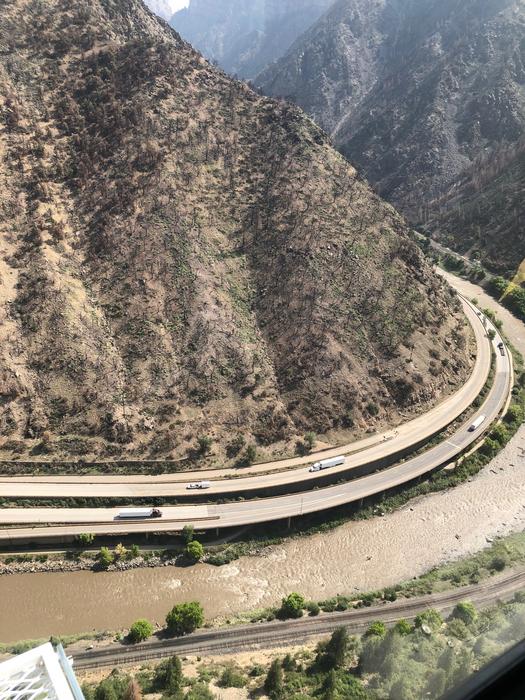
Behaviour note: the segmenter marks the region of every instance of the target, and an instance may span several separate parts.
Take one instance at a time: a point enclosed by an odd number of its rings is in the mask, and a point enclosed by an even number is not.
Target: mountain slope
[[[484,265],[511,278],[525,260],[525,211],[524,204],[525,180],[525,139],[521,138],[516,144],[505,145],[485,153],[474,161],[473,165],[458,178],[450,189],[429,204],[422,215],[422,225],[440,242],[481,261]]]
[[[170,23],[180,34],[209,59],[215,61],[230,74],[237,74],[244,78],[253,78],[270,63],[281,56],[288,48],[322,13],[333,0],[191,0],[189,7],[176,13]]]
[[[299,105],[309,114],[329,133],[333,131],[340,120],[353,111],[374,85],[381,71],[382,49],[392,25],[395,21],[395,15],[387,0],[372,3],[368,0],[338,0],[329,10],[292,45],[285,55],[257,76],[254,83],[267,94],[288,99]]]
[[[525,127],[525,6],[517,0],[469,0],[459,3],[454,0],[379,0],[369,12],[363,0],[342,0],[330,10],[296,43],[284,58],[257,78],[256,82],[267,94],[288,96],[299,104],[332,134],[335,145],[359,167],[383,196],[393,203],[415,223],[421,223],[426,205],[442,196],[487,149],[496,150],[517,142]],[[494,241],[509,251],[512,247],[511,239],[501,230],[502,240]],[[509,268],[515,262],[507,255],[500,263]],[[482,239],[490,238],[490,227],[485,226]],[[465,248],[458,230],[458,246]],[[436,231],[441,224],[434,218]],[[312,88],[311,75],[316,75]]]
[[[202,435],[212,436],[217,457],[240,448],[243,438],[274,450],[306,429],[324,431],[352,426],[360,432],[413,408],[420,410],[464,378],[469,363],[468,340],[457,302],[429,268],[396,212],[372,193],[343,158],[332,149],[321,131],[295,107],[265,99],[212,67],[136,0],[45,0],[36,19],[29,11],[33,0],[9,0],[0,18],[0,321],[0,443],[5,453],[98,456],[183,457]]]

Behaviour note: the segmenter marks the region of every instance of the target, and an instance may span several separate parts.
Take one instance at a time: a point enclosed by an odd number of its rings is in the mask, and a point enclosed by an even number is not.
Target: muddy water
[[[0,578],[0,642],[55,634],[127,627],[136,618],[144,616],[161,623],[170,607],[177,602],[196,598],[203,603],[208,618],[230,614],[275,603],[286,593],[295,590],[317,599],[340,593],[378,588],[421,573],[440,562],[474,552],[485,546],[487,537],[525,529],[525,425],[509,446],[473,480],[449,492],[422,498],[385,517],[345,525],[330,533],[297,540],[269,549],[264,556],[244,558],[220,569],[202,564],[191,568],[143,569],[121,573],[25,574]],[[525,326],[504,311],[497,310],[512,341],[525,353]],[[467,296],[477,296],[483,306],[497,305],[473,285],[459,282]]]

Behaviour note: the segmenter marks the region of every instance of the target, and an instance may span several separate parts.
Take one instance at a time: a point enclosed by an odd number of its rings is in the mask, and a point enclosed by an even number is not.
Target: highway
[[[482,434],[503,410],[512,387],[512,362],[507,350],[502,356],[496,347],[501,340],[498,333],[492,342],[495,353],[495,370],[494,381],[486,400],[477,412],[451,436],[433,448],[400,464],[342,484],[291,495],[255,500],[204,505],[163,507],[163,519],[125,522],[117,520],[118,508],[61,509],[49,508],[16,508],[0,510],[0,525],[8,526],[0,530],[0,543],[55,538],[70,538],[86,531],[96,534],[120,534],[142,532],[177,532],[190,523],[197,529],[212,528],[220,529],[266,522],[317,512],[350,503],[400,487],[451,462],[479,439]],[[476,416],[485,415],[486,419],[478,431],[469,432],[468,428]],[[486,339],[482,346],[490,343]]]
[[[428,608],[434,608],[448,615],[458,602],[469,600],[479,608],[490,606],[501,600],[506,601],[511,600],[515,593],[525,587],[525,570],[503,574],[478,584],[454,589],[442,593],[400,600],[378,606],[322,615],[318,617],[308,617],[282,622],[261,623],[209,630],[198,631],[189,636],[180,638],[156,638],[136,646],[113,645],[95,648],[89,651],[70,648],[67,653],[73,655],[75,669],[86,669],[142,662],[174,655],[225,655],[255,649],[302,644],[313,638],[329,634],[341,626],[346,627],[351,634],[364,632],[373,621],[380,620],[390,625],[401,619],[411,620]]]
[[[393,431],[303,457],[256,465],[242,471],[242,477],[236,469],[187,472],[178,474],[118,476],[45,476],[0,477],[0,497],[45,498],[76,498],[80,497],[121,498],[188,497],[187,483],[194,481],[210,480],[211,488],[205,492],[210,499],[236,494],[240,495],[271,488],[281,487],[282,491],[301,481],[311,490],[327,477],[327,472],[310,473],[305,467],[320,459],[325,459],[343,454],[347,455],[346,464],[330,470],[330,476],[352,477],[351,471],[380,460],[390,459],[393,463],[394,458],[443,430],[470,406],[485,384],[490,369],[491,353],[484,326],[472,305],[463,299],[464,310],[474,330],[478,351],[472,373],[461,389],[424,414],[399,426]]]

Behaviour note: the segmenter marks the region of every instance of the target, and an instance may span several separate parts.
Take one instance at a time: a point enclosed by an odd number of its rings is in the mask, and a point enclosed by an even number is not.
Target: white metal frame
[[[19,655],[0,664],[0,700],[83,700],[83,696],[72,671],[70,663],[60,646],[56,653],[51,643],[47,643]]]

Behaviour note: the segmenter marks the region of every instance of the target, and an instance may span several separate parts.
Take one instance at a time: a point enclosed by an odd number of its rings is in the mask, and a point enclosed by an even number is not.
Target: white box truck
[[[469,432],[473,432],[479,428],[482,424],[485,421],[486,417],[485,415],[480,415],[468,428]]]
[[[333,467],[341,465],[345,463],[345,456],[339,456],[333,458],[319,461],[313,464],[309,469],[310,472],[316,472],[324,470]]]
[[[151,518],[162,517],[162,511],[157,508],[143,508],[141,509],[129,509],[123,510],[119,512],[117,517],[120,519],[142,519]]]

